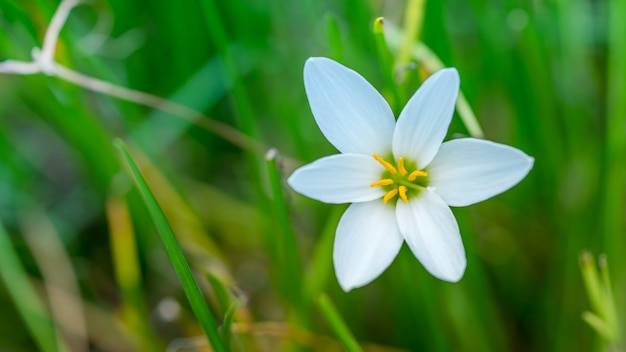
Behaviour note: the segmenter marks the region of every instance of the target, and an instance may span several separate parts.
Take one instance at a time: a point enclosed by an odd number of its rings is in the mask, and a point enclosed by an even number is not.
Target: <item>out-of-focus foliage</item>
[[[589,306],[576,259],[583,249],[608,253],[618,313],[626,311],[625,198],[626,160],[626,8],[621,1],[512,1],[451,0],[426,2],[419,39],[447,66],[458,67],[463,91],[487,139],[512,145],[535,157],[535,167],[523,182],[504,194],[474,206],[455,209],[468,257],[468,269],[461,283],[447,284],[428,275],[406,247],[384,275],[365,287],[344,294],[335,280],[331,258],[334,230],[344,206],[322,204],[276,186],[297,166],[335,152],[316,126],[308,106],[302,82],[302,68],[307,56],[330,56],[362,74],[391,101],[407,99],[427,72],[412,59],[397,95],[390,89],[371,30],[374,19],[384,15],[386,23],[403,29],[406,1],[288,1],[232,0],[134,1],[110,0],[81,5],[72,12],[60,36],[55,60],[71,69],[114,84],[171,99],[241,131],[266,148],[276,148],[279,156],[250,152],[195,124],[159,110],[103,95],[47,75],[0,75],[0,224],[2,276],[0,287],[0,351],[29,351],[35,349],[120,351],[207,348],[202,329],[193,313],[155,227],[111,143],[114,138],[124,139],[173,229],[218,324],[231,327],[220,334],[234,350],[339,350],[343,340],[318,304],[320,295],[330,303],[364,350],[561,351],[601,349],[599,339],[580,316]],[[58,3],[52,0],[0,1],[0,59],[29,60],[33,46],[39,46]],[[457,114],[447,137],[469,134]]]

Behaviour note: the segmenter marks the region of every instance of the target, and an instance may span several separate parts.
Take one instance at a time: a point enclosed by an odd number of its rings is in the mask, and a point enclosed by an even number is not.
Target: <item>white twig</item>
[[[166,112],[184,119],[208,131],[220,136],[226,140],[244,149],[257,154],[263,154],[268,148],[262,144],[242,133],[236,129],[228,125],[212,119],[193,109],[158,96],[127,88],[118,86],[106,81],[100,80],[75,71],[54,62],[52,71],[54,76],[75,84],[84,88],[128,101],[143,105]]]
[[[54,60],[56,46],[58,41],[59,34],[65,23],[72,9],[81,3],[79,0],[63,0],[57,9],[46,31],[42,49],[37,58],[33,58],[39,62],[42,73],[51,74],[51,72]]]
[[[166,112],[181,118],[221,137],[245,150],[261,155],[269,148],[228,125],[212,119],[193,109],[160,97],[139,91],[119,86],[78,72],[57,63],[54,57],[59,35],[72,9],[81,3],[81,0],[62,0],[49,25],[44,36],[43,49],[33,48],[32,53],[33,61],[25,61],[7,60],[0,63],[0,73],[27,75],[41,73],[59,78],[89,90],[146,106]]]
[[[21,74],[33,74],[40,73],[41,71],[39,64],[35,62],[31,62],[10,60],[5,60],[7,61],[0,62],[0,73]]]

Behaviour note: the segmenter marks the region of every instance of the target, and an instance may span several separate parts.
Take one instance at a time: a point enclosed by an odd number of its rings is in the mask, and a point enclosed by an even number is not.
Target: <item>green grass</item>
[[[55,351],[77,345],[70,328],[57,322],[53,313],[62,310],[42,267],[41,257],[69,256],[79,292],[65,293],[72,306],[83,306],[87,343],[99,350],[162,350],[168,346],[194,346],[237,351],[375,350],[482,351],[602,351],[616,344],[597,333],[598,318],[626,322],[626,221],[626,8],[621,1],[404,1],[262,1],[112,1],[84,4],[72,11],[56,48],[56,61],[70,69],[112,84],[161,97],[183,106],[156,100],[139,104],[124,92],[115,96],[94,92],[54,76],[0,74],[0,329],[0,351]],[[301,72],[306,58],[328,56],[359,72],[383,94],[397,113],[429,72],[445,65],[458,68],[464,98],[460,100],[447,138],[473,135],[517,147],[535,158],[534,168],[525,180],[506,193],[470,207],[455,208],[468,258],[467,273],[457,285],[433,279],[405,247],[389,269],[371,284],[345,294],[338,286],[331,261],[334,230],[345,206],[318,203],[292,191],[284,181],[297,166],[336,152],[317,128],[306,99]],[[58,1],[41,0],[20,2],[0,0],[0,60],[29,60],[32,46],[39,46]],[[23,221],[43,210],[62,243],[64,253],[31,251]],[[579,258],[584,250],[602,256],[599,275],[580,269]],[[377,17],[384,17],[385,37],[372,31]],[[123,146],[113,147],[116,138],[127,142],[133,157]],[[394,73],[398,66],[406,68],[401,82]],[[136,165],[129,178],[125,165]],[[105,43],[89,52],[101,37]],[[412,41],[400,37],[406,30]]]

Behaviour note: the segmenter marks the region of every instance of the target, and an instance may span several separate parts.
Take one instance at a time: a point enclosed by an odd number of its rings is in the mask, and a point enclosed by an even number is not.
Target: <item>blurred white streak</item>
[[[54,56],[59,34],[67,19],[72,9],[81,3],[79,0],[63,0],[54,15],[46,31],[42,50],[38,60],[41,68],[42,72],[46,73],[52,68],[52,64],[54,61]]]
[[[0,62],[0,73],[25,74],[34,74],[42,72],[39,65],[37,62],[32,62],[9,60],[5,60],[7,61]]]

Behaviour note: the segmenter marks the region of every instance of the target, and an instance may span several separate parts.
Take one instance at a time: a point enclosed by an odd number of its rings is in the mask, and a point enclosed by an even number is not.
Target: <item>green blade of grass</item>
[[[190,268],[184,256],[181,248],[166,218],[157,201],[125,145],[120,139],[115,139],[114,144],[121,156],[143,200],[159,234],[164,243],[165,248],[177,274],[194,313],[198,319],[210,343],[214,350],[220,352],[227,351],[227,347],[223,342],[219,334],[216,323],[206,303],[197,283],[194,278]]]
[[[306,277],[305,288],[306,300],[311,301],[320,293],[334,272],[332,254],[335,234],[338,222],[346,207],[344,206],[334,206],[327,218],[326,223],[322,229],[316,245],[310,256]]]
[[[343,46],[342,42],[341,33],[339,26],[338,20],[335,14],[329,11],[325,14],[325,19],[327,31],[327,35],[329,47],[332,54],[332,58],[339,62],[343,62],[344,56]]]
[[[597,315],[587,311],[582,313],[582,319],[593,329],[606,341],[611,341],[613,337],[612,335],[611,328],[606,322],[606,321],[601,318]]]
[[[273,200],[271,204],[278,234],[277,238],[278,242],[279,268],[282,272],[280,276],[283,280],[283,286],[286,291],[285,295],[295,309],[299,312],[303,312],[302,291],[302,271],[298,248],[289,218],[288,210],[283,189],[283,185],[281,175],[277,163],[279,156],[275,149],[271,149],[266,156],[266,160],[270,185],[272,192]]]
[[[626,23],[623,19],[623,15],[626,10],[626,3],[619,0],[608,1],[609,20],[607,74],[607,106],[605,148],[605,174],[606,180],[604,184],[604,208],[602,213],[604,226],[604,249],[610,258],[621,258],[621,248],[624,248],[624,231],[622,211],[625,205],[623,196],[624,188],[624,179],[626,175],[626,168],[623,161],[623,157],[626,151],[626,139],[624,133],[626,126],[626,101],[624,97],[626,93]],[[623,266],[615,266],[615,278],[623,277]],[[623,280],[617,283],[622,285]]]
[[[603,285],[603,291],[606,310],[606,320],[611,328],[613,341],[617,343],[621,341],[621,330],[619,322],[617,309],[613,293],[613,287],[609,270],[607,257],[604,253],[599,256],[598,264],[601,278]]]
[[[224,318],[224,322],[222,328],[222,335],[224,340],[229,344],[231,337],[231,327],[235,314],[237,310],[243,303],[240,299],[235,299],[231,305],[226,312]]]
[[[591,304],[595,312],[603,318],[604,320],[606,315],[603,302],[603,298],[601,290],[600,276],[596,267],[594,257],[590,252],[585,251],[580,255],[579,262],[584,285]]]
[[[56,336],[49,313],[37,294],[30,282],[27,274],[21,263],[17,254],[4,227],[0,223],[0,278],[3,282],[8,293],[15,303],[17,311],[21,316],[40,350],[46,352],[53,352],[57,350]]]
[[[349,352],[361,352],[362,350],[360,346],[356,340],[339,314],[336,308],[330,299],[326,294],[322,293],[318,299],[318,304],[322,313],[332,329],[339,339]]]

